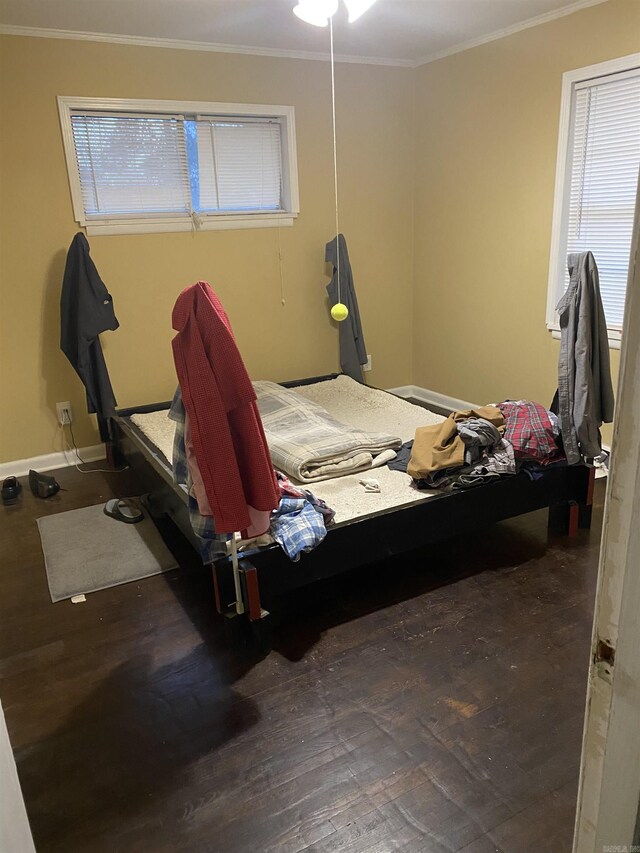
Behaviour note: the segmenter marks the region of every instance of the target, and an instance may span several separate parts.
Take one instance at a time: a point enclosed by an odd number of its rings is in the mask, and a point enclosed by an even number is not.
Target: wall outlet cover
[[[56,410],[59,424],[63,425],[70,424],[73,420],[73,415],[70,401],[56,402]]]

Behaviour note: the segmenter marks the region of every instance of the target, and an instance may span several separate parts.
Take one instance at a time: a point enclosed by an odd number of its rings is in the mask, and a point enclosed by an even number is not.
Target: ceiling
[[[101,36],[120,36],[119,41],[171,40],[196,43],[204,48],[283,55],[327,54],[329,32],[304,23],[291,13],[296,0],[0,0],[0,32],[23,32],[23,28],[64,31],[69,38],[86,32],[101,40]],[[605,0],[446,0],[380,0],[355,23],[348,25],[343,4],[335,17],[335,53],[355,61],[385,62],[402,65],[414,65],[485,42],[509,33]]]

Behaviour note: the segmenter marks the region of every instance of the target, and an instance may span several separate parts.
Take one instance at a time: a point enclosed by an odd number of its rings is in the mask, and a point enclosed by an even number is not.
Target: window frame
[[[569,160],[572,148],[574,127],[574,93],[577,86],[616,74],[640,70],[640,53],[634,53],[619,58],[568,71],[563,74],[558,141],[549,270],[546,317],[546,326],[554,338],[560,339],[560,330],[559,319],[555,308],[564,291],[566,264],[566,252],[561,253],[561,246],[566,246],[569,215],[569,204],[571,171],[569,167]],[[608,328],[609,347],[618,350],[621,343],[621,330]]]
[[[74,216],[79,225],[85,227],[88,235],[131,234],[240,229],[248,228],[292,226],[299,212],[298,179],[295,122],[295,110],[294,106],[144,99],[97,98],[67,96],[58,96],[57,101]],[[84,209],[71,118],[72,110],[161,114],[219,116],[242,118],[276,118],[281,124],[283,200],[285,210],[229,213],[198,213],[195,218],[189,215],[153,214],[131,214],[101,219],[95,216],[87,216]]]

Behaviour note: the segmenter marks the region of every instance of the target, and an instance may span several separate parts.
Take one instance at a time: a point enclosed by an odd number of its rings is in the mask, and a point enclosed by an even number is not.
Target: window
[[[600,285],[611,345],[619,346],[623,319],[629,260],[640,164],[640,53],[564,74],[549,282],[547,326],[556,333],[559,329],[555,306],[569,283],[566,260],[569,253],[589,250],[593,253],[600,273]]]
[[[297,174],[293,107],[250,105],[108,100],[60,97],[58,101],[75,218],[90,234],[131,233],[291,225],[298,212]]]

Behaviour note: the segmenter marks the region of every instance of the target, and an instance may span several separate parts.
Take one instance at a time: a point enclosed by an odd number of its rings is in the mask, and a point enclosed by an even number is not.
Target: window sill
[[[621,346],[621,332],[614,330],[609,330],[609,348],[612,349],[620,350]],[[551,333],[552,337],[557,340],[561,340],[561,333],[559,328],[554,326],[548,326],[547,328]]]
[[[160,233],[177,232],[191,232],[217,230],[232,230],[274,227],[288,227],[293,225],[297,214],[293,213],[276,213],[264,215],[233,215],[216,217],[202,217],[197,226],[191,219],[180,218],[115,220],[92,220],[84,223],[88,236]]]

